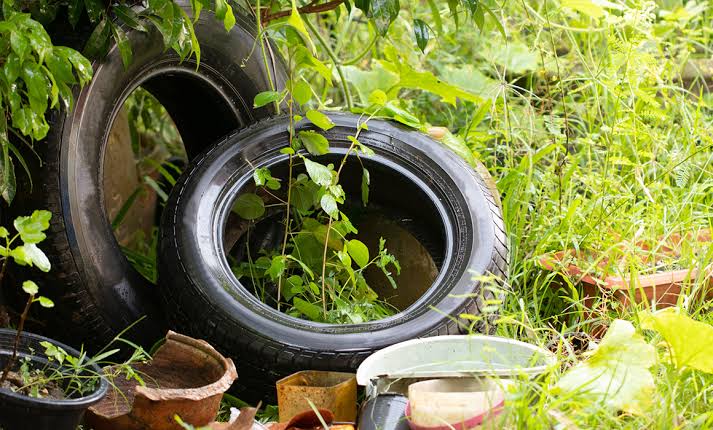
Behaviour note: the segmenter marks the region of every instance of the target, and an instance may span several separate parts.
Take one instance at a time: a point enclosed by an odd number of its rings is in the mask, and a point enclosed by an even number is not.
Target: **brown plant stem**
[[[286,253],[286,248],[290,230],[291,204],[292,173],[293,171],[293,154],[289,154],[288,166],[289,164],[287,191],[286,211],[285,222],[285,231],[282,244],[281,254],[284,264]],[[294,117],[293,113],[294,105],[294,101],[291,91],[289,94],[288,106],[289,114],[289,147],[293,149],[294,133]],[[277,310],[280,311],[280,303],[282,288],[282,283],[283,275],[281,274],[278,279],[277,302]],[[289,59],[290,81],[293,81],[293,73],[292,56],[290,55]]]
[[[19,346],[21,334],[23,330],[25,321],[26,321],[29,311],[30,307],[34,300],[34,295],[30,295],[30,296],[26,304],[20,319],[17,330],[13,346],[13,352],[11,357],[5,366],[2,373],[2,377],[0,377],[0,388],[7,378],[13,365],[14,365],[17,359],[17,353]]]
[[[334,0],[321,4],[317,4],[317,0],[315,0],[307,5],[300,7],[297,9],[300,14],[305,14],[326,12],[338,8],[345,0]],[[288,16],[292,13],[292,10],[284,10],[269,14],[266,8],[259,12],[262,16],[262,22],[267,23],[273,20]]]
[[[333,219],[331,215],[330,215],[327,228],[327,234],[325,240],[324,248],[323,252],[322,273],[322,283],[321,281],[322,296],[323,312],[325,319],[327,315],[326,298],[325,281],[326,267],[326,263],[327,253],[332,222]]]

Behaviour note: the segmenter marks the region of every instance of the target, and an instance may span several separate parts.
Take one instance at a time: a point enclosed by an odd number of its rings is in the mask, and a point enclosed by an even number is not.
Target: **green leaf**
[[[628,413],[641,415],[651,407],[656,387],[649,368],[656,363],[656,353],[654,347],[646,343],[642,336],[636,333],[632,323],[622,320],[614,320],[598,347],[587,360],[578,364],[566,372],[558,382],[556,386],[564,392],[575,393],[606,405],[615,411],[624,411]]]
[[[29,295],[35,296],[34,295],[38,294],[39,290],[39,288],[36,283],[30,280],[27,280],[23,282],[22,287],[23,291]]]
[[[376,89],[370,93],[368,98],[368,102],[373,105],[382,106],[386,104],[388,100],[388,97],[384,91],[380,89]]]
[[[20,56],[13,52],[8,55],[5,65],[3,69],[8,83],[12,84],[19,76],[21,71],[22,61],[20,58]]]
[[[193,13],[193,18],[194,22],[197,22],[200,16],[202,9],[206,6],[208,6],[207,1],[208,0],[190,0],[191,2],[191,6]]]
[[[67,356],[67,354],[65,350],[50,343],[51,342],[43,341],[39,344],[46,349],[44,352],[50,361],[55,359],[60,364],[62,364]]]
[[[654,330],[661,334],[668,345],[672,361],[678,369],[690,368],[709,373],[713,373],[713,326],[693,319],[679,312],[674,308],[669,308],[651,314],[647,313],[640,315],[640,319],[642,328]]]
[[[94,58],[98,58],[102,56],[106,50],[111,32],[110,26],[106,18],[101,20],[90,35],[84,48],[84,52],[87,57]]]
[[[272,190],[277,190],[280,188],[280,184],[279,179],[274,178],[271,174],[270,169],[262,167],[264,168],[257,168],[253,173],[253,177],[254,181],[257,186],[265,186]]]
[[[286,279],[285,286],[282,290],[281,293],[284,299],[287,301],[291,300],[295,295],[301,294],[304,292],[304,288],[303,281],[301,277],[297,275],[292,275]]]
[[[200,66],[201,51],[200,44],[198,40],[196,35],[194,26],[186,12],[182,8],[177,6],[184,21],[184,27],[188,30],[190,38],[190,48],[193,52],[196,58],[196,63]]]
[[[224,20],[226,16],[228,7],[226,0],[215,0],[215,13],[216,17],[220,20]]]
[[[233,209],[238,215],[245,219],[250,220],[256,219],[262,216],[265,212],[264,202],[258,195],[251,193],[246,193],[240,195],[236,200]]]
[[[437,78],[430,72],[418,72],[408,66],[402,64],[400,78],[397,85],[400,87],[420,89],[427,91],[440,96],[443,102],[455,105],[457,98],[478,103],[482,103],[483,99],[479,96],[447,83]]]
[[[56,80],[66,83],[72,84],[76,82],[75,77],[72,71],[72,65],[66,57],[63,58],[57,53],[62,51],[55,50],[46,57],[45,62],[46,65]]]
[[[328,130],[334,127],[335,125],[329,117],[322,113],[316,110],[310,110],[306,112],[306,116],[312,123],[316,125],[320,128],[324,130]]]
[[[8,230],[4,227],[1,227],[0,225],[0,238],[7,238],[9,234]]]
[[[258,108],[266,105],[273,102],[279,101],[282,97],[282,93],[274,91],[265,91],[257,94],[254,99],[254,103],[253,107]]]
[[[418,128],[422,125],[419,119],[395,104],[393,101],[387,103],[384,107],[383,112],[395,120],[401,123],[414,128]]]
[[[306,301],[298,297],[293,298],[293,306],[300,312],[306,316],[313,321],[319,321],[322,313],[322,309],[320,307]]]
[[[329,141],[325,137],[318,133],[314,131],[300,131],[298,135],[302,143],[310,154],[315,155],[323,155],[329,153]]]
[[[310,36],[300,15],[296,4],[296,0],[292,0],[292,8],[290,16],[287,21],[288,26],[289,25],[302,35],[304,39],[308,42],[313,53],[316,52],[315,46]]]
[[[337,218],[339,214],[337,203],[335,199],[331,194],[325,193],[322,197],[320,201],[320,206],[329,216],[333,218]]]
[[[165,46],[173,46],[180,32],[182,24],[182,17],[175,18],[176,4],[169,0],[149,0],[149,11],[152,13],[145,16],[159,30],[163,37]],[[216,3],[217,11],[220,4]]]
[[[15,219],[13,225],[20,235],[22,241],[26,244],[31,244],[38,243],[45,239],[46,236],[44,232],[49,228],[49,222],[52,216],[51,212],[44,210],[35,210],[31,216],[20,216]]]
[[[65,55],[67,59],[71,62],[75,69],[78,74],[80,81],[83,85],[89,82],[93,75],[93,71],[91,63],[81,54],[73,49],[60,47],[61,48],[55,48],[55,50],[62,48]]]
[[[54,302],[50,299],[46,297],[42,296],[41,295],[38,299],[40,306],[44,307],[45,308],[50,308],[54,307]]]
[[[5,0],[1,3],[2,9],[2,15],[6,20],[19,13],[19,8],[17,4],[15,4],[15,0]]]
[[[370,260],[369,255],[369,251],[366,245],[360,241],[356,239],[352,239],[347,242],[347,250],[349,254],[359,267],[363,268],[368,265]]]
[[[116,15],[121,21],[123,23],[129,27],[139,31],[143,32],[147,31],[146,27],[142,24],[138,15],[129,7],[123,4],[116,4],[112,9]]]
[[[371,6],[370,15],[373,19],[377,31],[383,36],[385,36],[391,24],[398,16],[400,9],[399,0],[371,0]]]
[[[22,60],[26,59],[26,58],[30,52],[30,48],[29,39],[24,35],[18,31],[12,31],[10,35],[10,45],[12,49],[18,56]]]
[[[414,27],[414,34],[416,39],[417,45],[422,52],[424,52],[430,38],[430,33],[429,26],[422,20],[418,19],[414,19],[413,23]]]
[[[272,258],[270,266],[265,273],[265,275],[270,277],[273,282],[277,281],[282,275],[286,267],[286,261],[285,257],[281,255],[277,255]]]
[[[299,45],[296,49],[294,57],[297,65],[309,68],[317,72],[326,80],[329,85],[331,85],[332,73],[330,69],[323,63],[312,55],[306,47]]]
[[[51,265],[49,260],[42,250],[34,244],[25,244],[21,246],[24,250],[25,262],[30,265],[36,267],[42,271],[47,273],[51,269]]]
[[[102,0],[84,0],[86,10],[91,22],[96,23],[101,16],[104,9],[104,5]]]
[[[354,4],[357,8],[362,10],[363,11],[365,15],[369,16],[370,12],[371,0],[354,0]]]
[[[292,190],[292,196],[291,203],[294,208],[301,212],[307,212],[312,208],[314,199],[311,191],[307,187],[303,186],[295,186]]]
[[[292,95],[295,101],[301,105],[308,103],[312,96],[311,88],[304,80],[300,80],[294,84],[292,91]]]
[[[443,31],[442,18],[441,20],[440,10],[436,0],[427,0],[429,6],[431,10],[431,15],[436,26],[436,30],[440,33],[444,32]]]
[[[310,179],[318,185],[322,186],[327,187],[331,185],[333,180],[332,171],[328,167],[303,157],[306,169]]]
[[[128,68],[132,61],[132,50],[130,42],[122,28],[114,24],[111,24],[111,28],[115,42],[116,42],[125,69],[129,69]]]
[[[232,7],[228,2],[225,17],[223,20],[225,30],[230,31],[235,25],[236,21]]]
[[[480,9],[482,14],[482,9],[491,16],[498,30],[504,38],[507,38],[507,34],[504,27],[500,21],[500,19],[491,8],[484,3],[480,2]]]
[[[339,234],[334,228],[329,228],[329,236],[327,237],[328,225],[319,224],[312,229],[312,233],[319,243],[322,250],[326,239],[327,241],[327,246],[332,249],[339,250],[343,248],[344,246]],[[320,256],[321,259],[321,253]]]
[[[366,168],[363,168],[361,184],[361,197],[363,205],[366,206],[368,205],[369,197],[370,173]]]

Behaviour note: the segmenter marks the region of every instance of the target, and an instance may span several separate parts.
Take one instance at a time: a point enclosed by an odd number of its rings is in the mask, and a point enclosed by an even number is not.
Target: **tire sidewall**
[[[194,26],[201,48],[200,65],[192,57],[181,61],[175,52],[164,48],[162,36],[154,27],[147,32],[125,29],[135,56],[128,68],[124,68],[118,48],[114,44],[105,58],[93,64],[94,76],[91,82],[75,92],[74,108],[66,114],[56,115],[46,143],[49,156],[56,158],[57,169],[49,174],[57,176],[60,196],[42,197],[60,200],[61,214],[55,213],[52,222],[60,232],[64,230],[71,254],[71,260],[59,255],[58,262],[66,271],[78,273],[80,281],[74,286],[82,292],[63,292],[67,297],[86,297],[101,315],[102,327],[85,327],[83,309],[67,310],[74,323],[91,332],[102,342],[142,317],[149,315],[149,321],[142,323],[142,338],[151,343],[164,334],[165,327],[154,287],[135,270],[124,256],[115,238],[104,206],[103,169],[105,152],[112,124],[124,102],[131,92],[152,76],[174,73],[186,73],[200,79],[222,97],[234,114],[237,127],[243,127],[268,114],[268,109],[252,110],[252,100],[256,94],[269,88],[262,60],[253,49],[255,31],[251,19],[235,8],[237,25],[228,33],[210,11],[204,11]],[[189,155],[195,155],[213,142],[215,136],[188,148]],[[284,80],[280,60],[272,72],[277,71],[276,81],[279,87]],[[190,13],[189,1],[179,0],[178,4]],[[182,88],[176,88],[176,98],[180,97]]]

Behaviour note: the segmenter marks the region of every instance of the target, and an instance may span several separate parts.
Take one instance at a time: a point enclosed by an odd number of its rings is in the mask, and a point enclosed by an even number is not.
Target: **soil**
[[[29,396],[36,397],[31,394],[31,388],[26,386],[29,384],[24,383],[20,374],[16,372],[10,372],[7,378],[0,387],[0,390],[7,390]],[[60,400],[67,398],[62,388],[56,383],[51,381],[40,385],[37,398]]]

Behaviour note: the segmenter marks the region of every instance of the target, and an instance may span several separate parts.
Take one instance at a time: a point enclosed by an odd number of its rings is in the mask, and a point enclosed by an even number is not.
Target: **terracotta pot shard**
[[[105,372],[113,382],[113,387],[102,402],[90,408],[87,420],[90,427],[96,430],[180,430],[181,426],[175,420],[176,414],[185,422],[197,426],[205,426],[211,423],[217,414],[223,393],[229,388],[237,377],[237,371],[232,360],[221,355],[207,342],[169,331],[164,344],[157,350],[150,363],[134,365],[134,369],[144,381],[145,385],[140,385],[133,379],[127,379],[124,374],[116,376],[116,367],[104,368]]]

